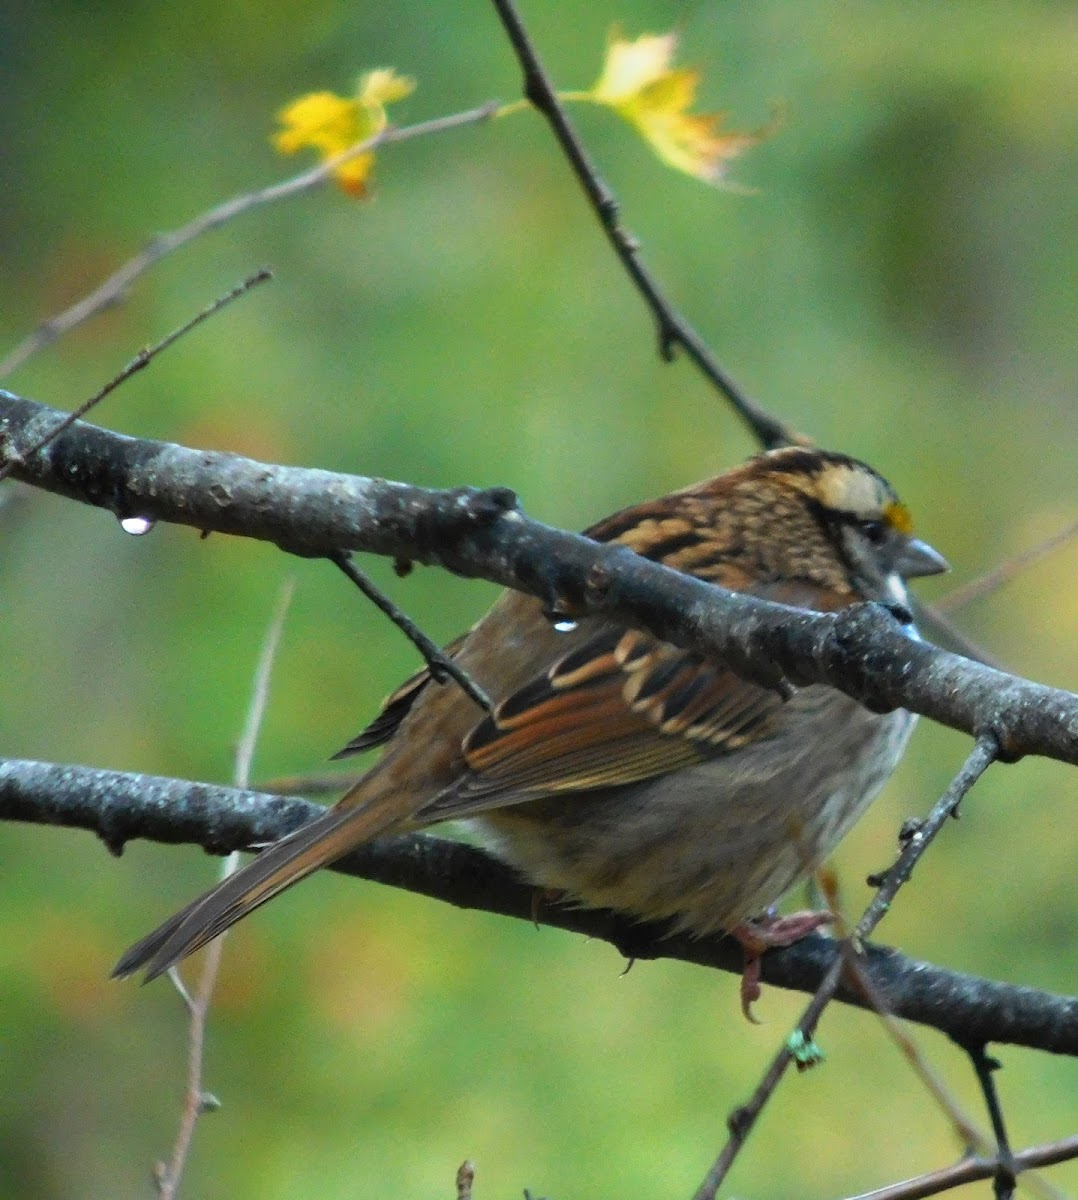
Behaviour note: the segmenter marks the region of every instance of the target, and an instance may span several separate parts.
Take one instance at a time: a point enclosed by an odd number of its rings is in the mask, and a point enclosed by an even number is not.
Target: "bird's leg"
[[[770,913],[737,925],[730,934],[742,947],[744,954],[744,965],[740,987],[741,1005],[744,1016],[753,1023],[758,1023],[752,1012],[752,1004],[760,997],[761,957],[769,949],[787,947],[834,921],[833,913],[826,911],[802,910],[783,917]]]

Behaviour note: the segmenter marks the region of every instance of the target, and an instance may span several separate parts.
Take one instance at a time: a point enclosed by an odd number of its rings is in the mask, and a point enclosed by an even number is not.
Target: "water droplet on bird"
[[[563,633],[569,633],[574,631],[578,626],[578,622],[570,619],[561,619],[554,622],[553,628],[556,632]]]
[[[120,526],[127,533],[134,536],[141,536],[151,531],[156,523],[154,519],[142,516],[130,516],[120,519]]]

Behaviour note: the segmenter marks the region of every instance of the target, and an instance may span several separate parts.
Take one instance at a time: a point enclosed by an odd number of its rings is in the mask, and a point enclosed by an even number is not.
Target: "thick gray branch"
[[[0,819],[83,828],[97,834],[117,853],[130,839],[143,838],[166,843],[193,843],[219,854],[282,837],[323,810],[304,800],[153,776],[16,760],[0,760]],[[912,959],[893,949],[870,945],[866,950],[867,970],[895,1015],[938,1029],[959,1041],[1007,1043],[1078,1056],[1078,999],[982,979]],[[533,921],[535,893],[507,867],[476,848],[428,836],[412,835],[374,843],[338,862],[332,869],[427,895],[460,906]],[[665,936],[662,927],[635,924],[612,913],[546,904],[537,915],[542,923],[606,940],[633,958],[673,958],[739,973],[743,966],[741,948],[728,939]],[[835,941],[817,936],[764,956],[763,980],[778,986],[813,993],[838,953]],[[858,991],[843,986],[837,996],[847,1004],[868,1007]]]
[[[1078,696],[1024,680],[909,638],[896,618],[879,605],[861,605],[833,614],[811,613],[732,593],[645,560],[622,547],[602,545],[526,518],[509,489],[436,491],[388,481],[256,462],[231,454],[192,450],[173,444],[124,436],[78,421],[42,451],[22,462],[18,447],[31,445],[65,414],[0,390],[0,461],[17,460],[13,475],[29,484],[108,510],[120,517],[139,516],[270,541],[300,556],[327,556],[340,550],[359,550],[437,565],[463,576],[480,577],[539,596],[552,612],[574,615],[603,612],[648,629],[671,643],[691,646],[726,663],[743,676],[773,686],[828,683],[880,712],[902,706],[974,736],[993,732],[1006,759],[1034,753],[1078,765]]]

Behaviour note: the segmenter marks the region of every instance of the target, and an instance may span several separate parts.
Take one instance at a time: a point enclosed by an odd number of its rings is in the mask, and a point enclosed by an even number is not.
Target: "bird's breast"
[[[494,810],[474,822],[493,849],[539,886],[560,891],[589,906],[608,907],[647,919],[672,919],[678,927],[701,933],[728,929],[774,904],[792,885],[816,868],[878,793],[896,767],[916,719],[904,710],[877,716],[835,690],[813,686],[800,692],[783,708],[782,719],[772,735],[701,764],[632,785],[552,797]]]

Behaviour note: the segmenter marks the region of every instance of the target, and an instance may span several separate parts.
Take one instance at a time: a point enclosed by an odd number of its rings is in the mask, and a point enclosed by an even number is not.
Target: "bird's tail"
[[[129,949],[118,962],[111,976],[122,979],[145,967],[144,982],[150,981],[225,931],[249,913],[317,869],[331,863],[362,844],[385,833],[400,821],[397,812],[388,813],[383,805],[345,806],[344,802],[262,851],[256,858],[203,894]]]

